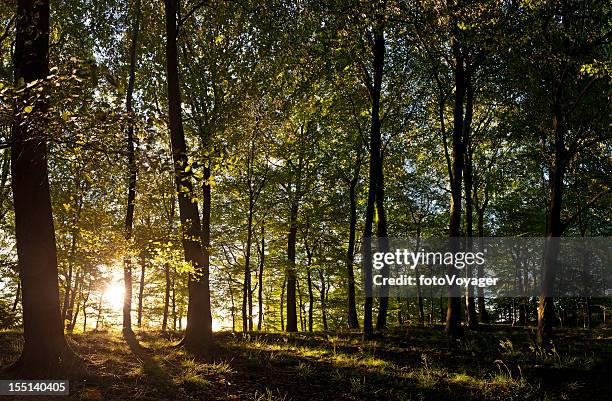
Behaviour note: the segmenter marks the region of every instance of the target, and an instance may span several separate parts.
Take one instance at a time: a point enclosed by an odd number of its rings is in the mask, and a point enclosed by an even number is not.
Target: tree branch
[[[582,207],[565,222],[562,226],[562,232],[569,227],[569,226],[584,210],[589,208],[592,206],[600,199],[604,196],[612,192],[612,190],[609,188],[599,193],[592,198]]]

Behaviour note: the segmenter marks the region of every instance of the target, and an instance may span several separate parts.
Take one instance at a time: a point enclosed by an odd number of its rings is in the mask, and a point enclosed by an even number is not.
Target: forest
[[[612,240],[612,106],[612,3],[600,0],[0,0],[0,399],[148,400],[606,400],[612,393]],[[18,384],[26,380],[65,380],[69,388],[58,397],[38,385],[39,395]]]

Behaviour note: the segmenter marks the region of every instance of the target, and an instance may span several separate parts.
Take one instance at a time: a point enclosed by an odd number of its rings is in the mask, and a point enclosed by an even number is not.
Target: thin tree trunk
[[[19,280],[18,279],[16,292],[13,304],[12,309],[11,309],[13,313],[16,312],[18,304],[20,299],[21,291],[21,281]]]
[[[481,205],[478,196],[478,190],[474,191],[474,203],[477,213],[477,227],[479,246],[479,251],[484,252],[484,214],[488,201],[487,192],[485,188],[483,201]],[[483,287],[478,287],[477,293],[478,313],[478,319],[480,323],[488,323],[489,319],[486,306]],[[477,268],[477,276],[479,279],[484,277],[484,268],[482,264],[479,264]]]
[[[212,345],[212,319],[210,301],[208,248],[210,207],[210,185],[204,185],[204,228],[201,224],[197,203],[191,200],[194,195],[190,172],[185,170],[188,163],[187,150],[183,128],[182,118],[177,46],[178,28],[177,24],[178,6],[178,0],[165,0],[166,34],[166,54],[168,93],[169,123],[176,186],[182,231],[182,241],[185,254],[185,260],[193,265],[194,271],[190,274],[188,287],[189,297],[187,316],[187,326],[184,338],[182,342],[188,351],[197,355],[204,355]],[[210,178],[210,168],[205,166],[205,181],[207,173]]]
[[[170,268],[169,263],[164,263],[165,285],[165,291],[164,302],[163,313],[162,328],[162,332],[166,332],[167,330],[168,317],[169,313],[170,295],[171,280],[170,279]]]
[[[132,121],[128,122],[127,137],[128,170],[129,172],[127,205],[124,229],[126,242],[131,240],[132,235],[135,204],[137,171],[135,155],[134,134],[134,125]],[[131,115],[132,111],[133,94],[135,83],[135,75],[137,58],[138,38],[140,26],[140,17],[141,13],[140,0],[137,0],[135,6],[135,15],[132,28],[130,50],[130,63],[129,78],[126,99],[126,112]],[[131,326],[132,276],[132,269],[130,257],[126,256],[124,260],[124,285],[125,289],[124,293],[123,312],[123,329],[124,335],[129,335],[133,334]]]
[[[321,308],[323,327],[326,332],[328,330],[328,326],[326,310],[326,286],[324,274],[321,267],[317,270],[319,271],[320,287],[320,296]]]
[[[244,274],[243,289],[242,310],[243,332],[252,331],[252,308],[251,285],[251,270],[250,263],[252,239],[253,213],[253,203],[252,199],[253,195],[251,192],[249,195],[249,209],[247,223],[247,238]],[[251,191],[250,183],[249,185],[249,191]]]
[[[285,275],[281,290],[280,309],[281,328],[281,332],[285,330],[284,313],[284,308],[285,288],[286,286],[287,278]]]
[[[313,320],[314,300],[312,280],[312,274],[311,270],[312,262],[312,251],[309,246],[308,241],[305,241],[305,248],[307,255],[307,280],[309,300],[308,323],[308,331],[311,332],[313,331]]]
[[[303,301],[302,294],[300,287],[299,279],[296,278],[296,286],[299,302],[298,308],[299,314],[299,319],[300,323],[301,331],[306,331],[306,326],[305,313]]]
[[[456,38],[452,38],[452,47],[454,62],[455,89],[454,120],[452,143],[451,192],[450,221],[449,228],[450,240],[449,238],[450,252],[455,253],[460,251],[459,240],[461,233],[461,215],[463,159],[464,146],[463,141],[463,114],[465,91],[465,81],[464,60],[460,46]],[[462,334],[461,321],[461,296],[460,289],[456,284],[448,287],[448,299],[446,323],[445,330],[448,335],[454,337]],[[459,275],[458,269],[452,264],[448,268],[447,272],[448,276]]]
[[[137,324],[140,329],[142,325],[143,305],[144,297],[145,275],[146,263],[146,258],[144,253],[141,253],[140,258],[141,271],[140,278],[139,286],[138,301],[138,305]]]
[[[177,331],[177,319],[176,300],[176,296],[175,279],[176,278],[172,277],[172,311],[173,327],[173,331]]]
[[[357,314],[354,269],[354,258],[356,237],[357,213],[356,187],[359,176],[359,169],[358,167],[350,183],[349,188],[350,210],[349,240],[346,258],[346,263],[348,282],[348,325],[350,329],[359,329],[359,323]]]
[[[259,264],[258,291],[258,321],[257,330],[261,332],[262,326],[262,322],[264,321],[263,298],[263,276],[265,260],[265,224],[262,220],[261,231],[261,248]]]
[[[296,290],[296,282],[297,278],[295,269],[296,265],[296,253],[297,231],[298,227],[297,222],[299,207],[301,171],[302,159],[299,160],[299,173],[297,177],[298,182],[296,186],[296,190],[293,196],[291,207],[289,223],[289,230],[287,250],[288,260],[286,272],[287,280],[287,321],[286,332],[297,332]]]
[[[415,266],[416,285],[417,295],[417,302],[419,314],[419,323],[421,326],[425,324],[424,310],[422,289],[419,278],[420,272],[418,266]],[[417,227],[416,246],[416,251],[418,252],[420,248],[421,238],[421,222],[419,219]]]
[[[465,89],[466,93],[465,116],[463,127],[463,138],[465,171],[464,178],[466,206],[465,213],[467,245],[467,252],[473,252],[473,204],[472,200],[473,180],[472,148],[471,143],[471,127],[473,115],[474,88],[472,82],[471,73],[466,73]],[[467,324],[470,329],[476,329],[478,326],[478,322],[474,297],[474,289],[472,285],[466,286],[466,312]],[[472,278],[472,266],[468,263],[465,268],[466,279]]]

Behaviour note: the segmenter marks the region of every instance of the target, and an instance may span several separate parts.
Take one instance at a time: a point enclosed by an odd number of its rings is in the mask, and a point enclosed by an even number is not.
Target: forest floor
[[[138,332],[135,341],[129,344],[116,332],[94,332],[70,335],[69,341],[73,348],[89,362],[90,376],[85,380],[71,381],[69,397],[47,397],[54,400],[259,400],[606,400],[612,393],[612,327],[593,329],[560,329],[556,331],[556,350],[546,355],[533,346],[533,329],[491,325],[483,327],[477,332],[467,332],[463,340],[450,344],[440,327],[427,328],[411,327],[391,331],[378,340],[364,342],[358,333],[300,333],[291,336],[283,333],[254,333],[246,336],[229,333],[216,333],[216,349],[208,361],[195,360],[180,349],[173,347],[173,339],[162,336],[159,332]],[[0,367],[17,358],[23,341],[20,333],[12,331],[0,332]],[[14,399],[40,400],[44,397],[31,396]]]

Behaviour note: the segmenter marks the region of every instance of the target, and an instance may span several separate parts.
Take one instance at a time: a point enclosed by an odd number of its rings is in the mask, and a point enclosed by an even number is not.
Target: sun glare
[[[111,306],[112,309],[118,311],[122,309],[123,304],[124,292],[124,288],[121,282],[112,282],[107,288],[104,294],[104,297],[107,304]]]

